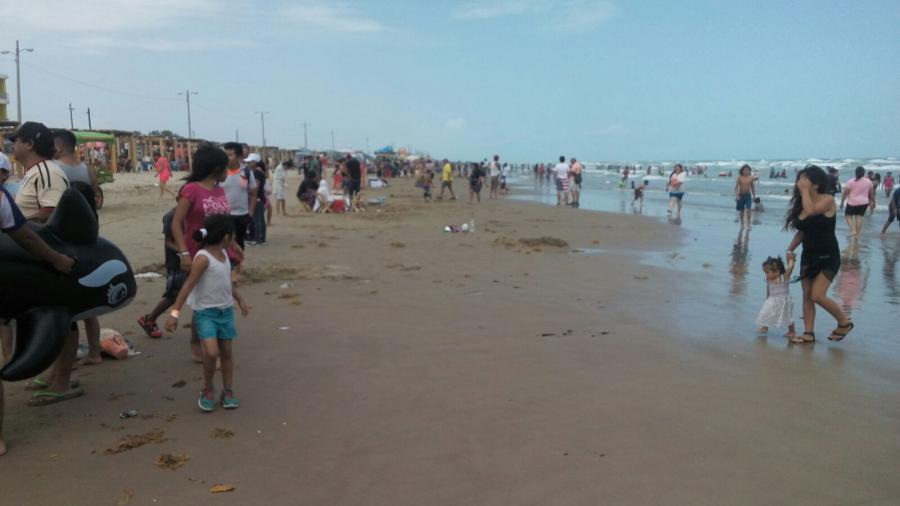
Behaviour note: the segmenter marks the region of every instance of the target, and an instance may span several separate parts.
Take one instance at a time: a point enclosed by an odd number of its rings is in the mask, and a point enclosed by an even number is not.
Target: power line
[[[148,100],[165,101],[180,101],[180,99],[167,97],[158,97],[128,92],[121,91],[72,78],[68,76],[52,71],[28,63],[22,62],[22,65],[71,82],[85,86],[90,87],[111,93]]]

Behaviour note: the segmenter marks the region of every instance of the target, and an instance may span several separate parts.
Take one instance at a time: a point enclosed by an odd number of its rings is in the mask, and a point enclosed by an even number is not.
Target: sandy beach
[[[469,205],[463,179],[454,182],[460,200],[423,203],[410,178],[365,194],[385,197],[385,205],[350,215],[298,215],[296,172],[288,178],[288,218],[275,216],[266,246],[249,248],[241,290],[253,308],[249,317],[237,320],[235,388],[243,403],[239,410],[204,414],[195,405],[203,374],[190,360],[187,328],[158,340],[148,339],[134,321],[161,297],[165,279],[140,279],[138,296],[130,307],[101,319],[102,326],[121,331],[141,354],[126,360],[80,367],[74,374],[88,393],[81,398],[41,408],[27,408],[24,384],[6,384],[6,435],[10,453],[0,459],[0,505],[108,504],[361,505],[662,504],[673,505],[812,504],[897,504],[900,488],[895,476],[900,460],[898,379],[893,368],[870,357],[879,353],[856,334],[838,346],[790,347],[771,336],[766,342],[751,335],[757,305],[740,312],[718,299],[708,276],[672,270],[642,259],[670,254],[692,239],[686,231],[650,217],[561,208],[504,199]],[[159,271],[164,260],[160,217],[174,202],[159,199],[150,173],[120,175],[105,190],[100,233],[124,250],[136,272]],[[444,233],[445,224],[476,223],[474,234]],[[735,320],[731,334],[705,321]],[[232,484],[234,491],[212,495],[211,486]],[[163,455],[174,456],[166,470],[156,464]],[[119,412],[134,409],[137,417],[120,419]]]

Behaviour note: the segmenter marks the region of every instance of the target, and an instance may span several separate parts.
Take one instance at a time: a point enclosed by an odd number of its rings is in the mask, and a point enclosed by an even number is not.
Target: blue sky
[[[200,93],[191,99],[195,135],[218,140],[232,139],[238,129],[242,141],[261,143],[258,111],[266,111],[266,137],[269,145],[303,146],[303,120],[309,123],[309,147],[330,147],[333,128],[337,148],[375,148],[386,144],[405,145],[439,156],[475,159],[499,153],[507,160],[548,160],[562,154],[589,160],[713,159],[899,156],[900,145],[900,1],[706,1],[490,0],[483,2],[220,0],[33,0],[3,14],[0,48],[11,49],[16,38],[37,51],[23,55],[23,116],[55,126],[68,126],[68,102],[76,107],[75,127],[87,128],[85,109],[90,105],[94,128],[187,130],[185,104],[177,94],[187,87]],[[0,73],[15,75],[12,60],[0,56]]]

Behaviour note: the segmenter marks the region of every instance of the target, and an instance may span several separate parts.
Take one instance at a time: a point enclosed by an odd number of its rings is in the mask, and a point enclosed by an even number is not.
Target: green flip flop
[[[84,395],[84,390],[80,388],[73,388],[65,392],[61,393],[47,391],[43,391],[34,393],[27,403],[31,407],[43,406],[53,404]]]
[[[40,378],[34,378],[25,388],[25,390],[34,391],[38,391],[43,390],[49,387],[48,383]],[[72,380],[70,383],[70,388],[76,388],[80,386],[80,382],[76,380]]]

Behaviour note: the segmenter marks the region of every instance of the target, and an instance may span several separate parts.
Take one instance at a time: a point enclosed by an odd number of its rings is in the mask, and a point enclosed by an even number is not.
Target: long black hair
[[[212,175],[222,173],[226,171],[228,161],[228,157],[224,150],[213,144],[208,142],[202,142],[193,155],[191,173],[184,179],[189,182],[194,182],[201,181]]]
[[[797,222],[803,209],[802,196],[796,186],[796,182],[801,176],[805,176],[811,183],[818,193],[824,194],[828,193],[829,180],[825,171],[816,165],[808,165],[797,173],[794,190],[787,211],[783,230],[795,230]]]
[[[785,274],[786,270],[784,263],[781,256],[774,257],[770,256],[761,264],[764,269],[771,269],[776,271],[780,274]]]
[[[216,214],[208,215],[204,220],[204,227],[193,232],[192,238],[202,247],[209,245],[217,244],[223,241],[227,235],[234,235],[234,220],[229,214]]]

